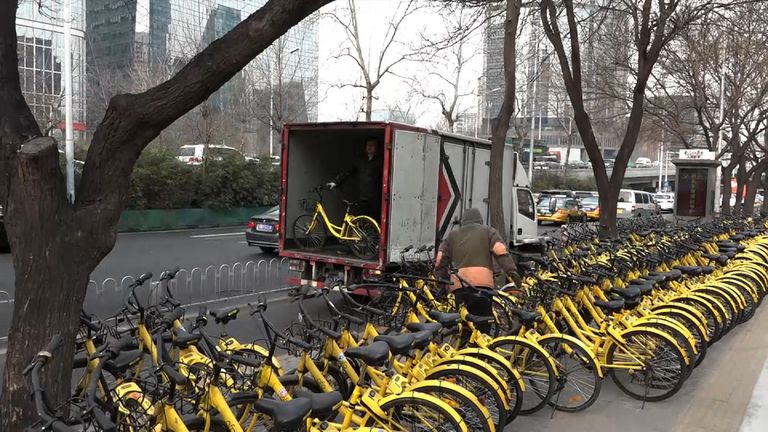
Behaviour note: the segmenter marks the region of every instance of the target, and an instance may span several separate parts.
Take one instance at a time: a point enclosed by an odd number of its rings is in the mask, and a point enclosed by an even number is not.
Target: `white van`
[[[181,162],[190,165],[199,165],[203,162],[205,150],[205,144],[196,144],[192,145],[184,145],[180,147],[177,159]],[[241,158],[246,159],[244,155],[238,150],[232,147],[221,145],[212,145],[208,145],[208,152],[212,160],[220,160],[229,155]]]
[[[660,214],[660,209],[651,193],[637,190],[621,189],[619,195],[617,206],[617,218],[638,217],[645,217]]]

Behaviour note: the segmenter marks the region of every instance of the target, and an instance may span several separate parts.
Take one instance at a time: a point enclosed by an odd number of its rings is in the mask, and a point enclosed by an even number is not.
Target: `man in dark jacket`
[[[497,230],[484,224],[480,211],[475,208],[465,209],[461,222],[461,228],[451,232],[439,248],[436,260],[436,275],[443,279],[448,279],[451,266],[457,270],[458,276],[477,289],[463,288],[457,277],[453,277],[454,284],[449,288],[453,293],[456,301],[465,305],[469,313],[481,316],[492,316],[492,301],[490,295],[483,295],[482,290],[495,290],[494,275],[494,261],[501,267],[503,271],[515,281],[516,285],[520,286],[520,280],[514,260],[509,254],[505,242]],[[478,328],[486,333],[489,329],[488,325],[483,325]]]
[[[383,168],[383,160],[378,150],[378,140],[375,138],[369,138],[366,142],[366,158],[362,161],[353,169],[343,173],[327,186],[331,189],[344,182],[351,176],[356,174],[358,186],[357,208],[351,211],[356,215],[366,215],[371,217],[376,220],[380,220],[381,214],[381,199]]]

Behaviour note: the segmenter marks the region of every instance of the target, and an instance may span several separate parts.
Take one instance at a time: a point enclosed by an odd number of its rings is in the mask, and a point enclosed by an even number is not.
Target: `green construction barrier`
[[[118,226],[118,232],[132,232],[214,227],[225,226],[245,226],[251,216],[264,212],[270,206],[258,207],[222,209],[184,209],[162,210],[127,210],[122,213]]]

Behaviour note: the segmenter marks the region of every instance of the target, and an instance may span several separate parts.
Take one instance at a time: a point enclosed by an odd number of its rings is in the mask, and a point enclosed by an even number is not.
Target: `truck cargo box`
[[[478,207],[488,222],[488,189],[490,146],[488,141],[395,123],[371,122],[346,122],[338,123],[286,124],[283,135],[280,254],[291,259],[291,266],[298,276],[291,282],[319,285],[328,277],[339,277],[351,282],[401,259],[401,253],[407,246],[436,245],[453,229],[457,228],[464,208]],[[302,215],[314,213],[315,202],[321,199],[330,223],[341,225],[348,202],[358,202],[360,181],[354,175],[348,176],[335,189],[312,192],[314,188],[327,184],[366,160],[365,142],[371,139],[378,141],[377,157],[381,157],[380,200],[369,215],[378,223],[381,229],[379,249],[374,256],[366,260],[354,255],[348,246],[328,232],[323,247],[309,250],[296,242],[293,226]],[[504,207],[508,237],[512,246],[537,241],[535,211],[527,176],[512,149],[509,145],[504,154],[505,175],[503,183]],[[349,213],[357,214],[354,206]]]

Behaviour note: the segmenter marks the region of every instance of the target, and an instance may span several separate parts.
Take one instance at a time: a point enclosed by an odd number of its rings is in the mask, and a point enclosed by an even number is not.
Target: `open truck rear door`
[[[437,135],[398,129],[393,130],[392,156],[392,166],[388,173],[398,173],[390,179],[390,204],[389,209],[387,262],[399,262],[402,249],[410,245],[417,246],[435,243],[437,209],[438,175],[440,160],[440,141]]]

